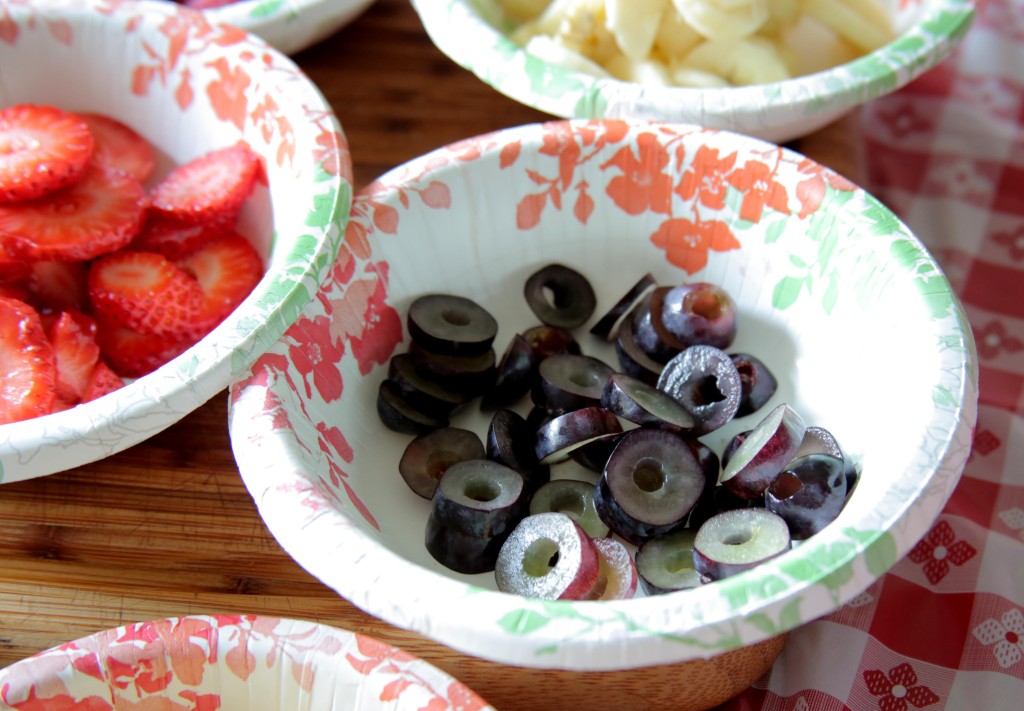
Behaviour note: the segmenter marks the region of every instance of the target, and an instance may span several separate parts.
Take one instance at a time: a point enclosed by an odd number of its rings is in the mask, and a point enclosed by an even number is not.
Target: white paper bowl
[[[418,632],[467,654],[502,663],[553,669],[610,670],[700,659],[767,639],[838,608],[885,572],[928,530],[959,478],[970,444],[977,403],[975,349],[967,321],[943,274],[918,240],[884,206],[833,172],[793,152],[743,136],[684,125],[579,121],[523,126],[445,147],[390,172],[357,196],[335,272],[315,300],[280,342],[257,362],[252,376],[231,388],[229,428],[240,472],[270,531],[296,561],[355,605],[397,626]],[[864,469],[860,482],[838,521],[787,554],[746,573],[690,591],[617,602],[548,602],[497,592],[493,575],[458,576],[434,561],[423,546],[429,502],[413,494],[396,471],[410,437],[385,429],[374,408],[389,356],[408,347],[403,318],[413,298],[431,292],[457,292],[490,309],[500,325],[495,350],[500,354],[513,335],[536,323],[522,296],[523,283],[533,271],[551,262],[567,263],[589,277],[598,295],[598,317],[648,270],[662,285],[704,279],[728,289],[740,307],[739,335],[732,349],[760,356],[781,384],[766,409],[787,401],[809,422],[830,429]],[[702,438],[719,454],[732,435],[757,423],[756,413]],[[453,422],[484,434],[489,417],[472,405]],[[578,333],[584,352],[617,362],[607,346],[585,332]],[[552,477],[587,473],[554,469]]]
[[[0,0],[0,107],[20,103],[51,103],[68,110],[104,112],[130,125],[154,144],[159,156],[154,179],[176,165],[213,149],[245,140],[263,159],[268,180],[248,201],[238,226],[265,258],[266,275],[236,311],[202,341],[160,369],[107,396],[63,412],[0,427],[0,482],[10,482],[64,470],[111,455],[164,429],[224,389],[284,332],[311,298],[330,267],[343,232],[351,200],[351,163],[345,138],[331,108],[311,81],[288,59],[254,37],[228,25],[210,25],[204,15],[169,2],[132,2],[113,4],[99,0],[31,4]]]
[[[473,691],[435,667],[406,652],[370,637],[310,622],[262,616],[197,615],[135,623],[91,635],[38,654],[0,670],[0,702],[7,708],[24,708],[26,702],[37,708],[132,708],[163,709],[198,708],[264,711],[350,711],[384,709],[412,711],[425,708],[461,708],[474,711],[487,711],[491,707]]]
[[[355,19],[372,4],[373,0],[239,0],[233,3],[204,11],[211,22],[232,24],[262,38],[269,44],[285,54],[293,54],[323,40],[337,32]]]
[[[895,15],[895,27],[903,31],[894,41],[857,60],[820,73],[769,84],[721,89],[663,88],[604,78],[557,67],[525,52],[505,34],[514,27],[503,15],[497,0],[411,0],[432,40],[445,54],[502,93],[522,103],[555,116],[569,118],[637,118],[681,122],[734,131],[781,143],[812,132],[840,117],[855,106],[898,89],[945,58],[959,42],[974,16],[973,0],[914,0],[886,3]]]

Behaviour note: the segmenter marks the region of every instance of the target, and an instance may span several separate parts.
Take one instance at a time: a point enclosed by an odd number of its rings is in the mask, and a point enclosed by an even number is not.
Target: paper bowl
[[[239,0],[233,3],[204,11],[210,22],[231,24],[258,36],[283,53],[294,54],[323,40],[339,31],[355,19],[372,4],[373,0],[297,0],[293,1],[277,0]]]
[[[739,135],[684,125],[581,120],[524,126],[474,138],[436,151],[385,175],[358,195],[334,272],[314,301],[280,342],[257,361],[251,376],[232,387],[229,414],[231,441],[242,477],[271,533],[296,561],[355,605],[399,627],[412,630],[474,657],[531,668],[602,671],[703,659],[765,641],[838,608],[883,574],[929,529],[962,473],[976,416],[977,384],[975,347],[960,304],[939,268],[917,238],[883,205],[834,172],[784,148]],[[457,575],[434,561],[423,545],[429,502],[413,494],[398,473],[398,462],[411,437],[385,429],[374,408],[389,358],[409,346],[403,318],[414,297],[433,292],[458,293],[488,308],[500,324],[495,349],[499,356],[513,335],[537,323],[522,297],[527,276],[548,263],[564,263],[588,276],[598,296],[597,320],[646,271],[663,285],[699,280],[717,283],[732,294],[740,310],[739,334],[731,349],[758,355],[778,377],[780,388],[765,409],[787,401],[809,422],[831,430],[863,470],[858,484],[838,520],[785,555],[745,573],[689,591],[613,602],[549,602],[497,592],[493,574]],[[734,434],[757,423],[756,413],[701,438],[719,454]],[[484,435],[490,417],[473,403],[452,422]],[[577,335],[584,352],[618,364],[607,343],[587,334],[588,322]],[[559,470],[552,477],[588,475],[581,467]]]
[[[245,141],[262,157],[268,179],[247,202],[238,227],[264,257],[266,274],[247,299],[208,336],[165,366],[107,396],[63,412],[0,427],[0,481],[5,483],[65,470],[121,451],[164,429],[224,389],[247,370],[257,356],[278,339],[312,297],[331,266],[343,233],[351,199],[351,164],[345,138],[329,104],[296,65],[260,40],[231,26],[210,24],[204,15],[169,2],[108,3],[103,0],[39,4],[0,0],[0,107],[20,103],[49,103],[72,111],[102,111],[130,125],[154,144],[159,158],[153,180],[175,165],[214,149]]]
[[[894,27],[903,31],[896,39],[868,55],[826,71],[776,83],[720,89],[701,89],[644,85],[567,70],[528,54],[507,36],[514,26],[503,14],[497,0],[411,0],[435,46],[464,68],[502,93],[522,103],[558,117],[583,118],[649,119],[682,122],[734,131],[780,143],[811,133],[842,116],[855,106],[898,89],[950,54],[970,25],[976,7],[971,0],[914,0],[885,3],[895,13]]]
[[[135,623],[100,632],[40,653],[0,670],[0,701],[8,708],[198,708],[269,711],[389,709],[458,708],[481,711],[492,708],[483,699],[452,677],[412,655],[368,636],[305,621],[259,616],[196,616]]]

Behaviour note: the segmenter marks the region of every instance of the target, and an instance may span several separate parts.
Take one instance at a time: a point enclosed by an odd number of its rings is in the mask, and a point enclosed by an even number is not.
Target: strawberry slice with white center
[[[79,113],[80,118],[87,124],[95,142],[93,161],[124,172],[143,182],[152,174],[155,166],[155,155],[151,144],[132,128],[121,122],[106,115],[94,113]]]
[[[199,284],[187,273],[159,254],[150,252],[121,251],[100,258],[91,264],[87,279],[89,297],[95,312],[106,318],[130,329],[144,333],[173,337],[185,335],[192,329],[201,312],[204,296]]]
[[[57,372],[56,383],[57,399],[69,405],[74,405],[83,400],[100,356],[100,350],[96,340],[96,323],[85,314],[63,311],[48,327],[47,334],[55,355]]]
[[[120,249],[130,243],[141,227],[144,216],[146,201],[145,191],[139,181],[125,173],[91,164],[76,183],[37,199],[20,203],[0,204],[0,249],[10,257],[32,260],[83,261]]]
[[[202,337],[216,326],[244,300],[264,275],[263,261],[248,240],[236,233],[232,233],[201,248],[176,263],[185,271],[194,277],[202,289],[204,297],[202,307],[195,321],[194,334],[196,338]]]
[[[213,151],[177,167],[155,187],[151,195],[151,209],[161,216],[183,223],[211,222],[237,216],[244,202],[253,192],[261,167],[259,156],[248,147],[242,144]]]
[[[140,233],[133,242],[132,247],[139,250],[157,252],[173,260],[184,258],[201,246],[233,232],[236,216],[232,215],[227,219],[192,224],[182,223],[159,216],[150,211]]]
[[[0,110],[0,203],[35,199],[77,181],[89,162],[94,150],[94,140],[87,124],[78,116],[50,106],[20,104]]]
[[[26,420],[52,412],[56,401],[56,369],[54,352],[46,336],[40,316],[32,306],[18,300],[0,297],[0,425]]]

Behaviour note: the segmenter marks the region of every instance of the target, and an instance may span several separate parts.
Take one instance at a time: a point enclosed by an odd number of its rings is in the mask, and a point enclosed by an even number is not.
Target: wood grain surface
[[[298,566],[267,532],[240,478],[231,453],[226,423],[226,393],[222,393],[169,429],[128,451],[72,471],[0,487],[0,668],[52,646],[128,622],[195,613],[260,613],[315,620],[373,636],[406,649],[456,676],[503,711],[559,707],[587,688],[587,675],[538,674],[471,659],[417,635],[387,625],[353,607]],[[294,57],[334,106],[350,142],[357,189],[391,168],[442,145],[479,133],[552,118],[504,97],[449,60],[431,44],[408,0],[378,0],[365,14],[335,36]],[[859,182],[860,177],[855,114],[791,146]],[[677,698],[683,678],[667,667],[647,675],[636,672],[608,676],[622,693],[608,696],[610,709],[628,699],[632,708],[656,708],[656,701],[637,702],[639,691],[663,683],[665,699]],[[754,650],[770,663],[777,648]],[[732,683],[749,684],[750,680],[734,677]]]

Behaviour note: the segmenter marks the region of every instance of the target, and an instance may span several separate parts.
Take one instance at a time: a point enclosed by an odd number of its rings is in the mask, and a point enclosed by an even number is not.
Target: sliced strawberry
[[[105,361],[115,373],[124,378],[137,378],[148,374],[184,352],[192,343],[191,338],[171,337],[140,333],[100,318],[97,339]]]
[[[132,128],[123,123],[103,114],[89,113],[80,113],[80,117],[88,126],[96,142],[92,161],[125,172],[143,183],[152,173],[155,166],[155,157],[152,145]]]
[[[125,381],[104,362],[101,360],[96,363],[85,392],[82,397],[82,402],[89,402],[119,389],[125,385]]]
[[[195,279],[161,255],[153,252],[122,251],[99,258],[91,264],[87,278],[89,297],[94,310],[118,324],[143,333],[175,337],[188,333],[193,327],[203,305],[203,292]]]
[[[84,311],[88,302],[86,281],[87,263],[81,262],[36,261],[28,263],[29,273],[26,280],[31,302],[36,308],[63,311],[73,310]]]
[[[157,252],[172,260],[178,260],[190,254],[201,246],[232,232],[235,221],[234,215],[228,219],[192,224],[182,223],[154,214],[151,210],[142,229],[131,245],[136,250]]]
[[[260,168],[259,158],[248,146],[236,145],[231,147],[213,151],[175,168],[151,193],[151,205],[153,210],[164,217],[184,223],[208,222],[236,217],[245,201],[253,191]]]
[[[15,281],[8,281],[0,280],[0,297],[21,300],[19,301],[29,302],[30,296],[27,286],[21,282]]]
[[[196,338],[202,337],[216,326],[244,300],[263,276],[264,270],[262,260],[249,241],[236,233],[231,234],[203,247],[176,263],[185,271],[194,277],[202,289],[204,297],[200,312],[195,321],[193,333]]]
[[[92,319],[81,313],[63,311],[45,331],[53,348],[57,368],[56,388],[58,400],[73,405],[82,400],[88,388],[93,371],[100,357],[100,349],[96,341],[96,324]]]
[[[0,203],[35,199],[77,181],[84,171],[94,150],[94,140],[87,124],[78,116],[50,106],[20,104],[0,110]]]
[[[0,204],[0,246],[10,257],[34,260],[84,261],[117,250],[127,245],[141,228],[146,202],[145,190],[136,179],[122,172],[91,164],[79,180],[72,185],[35,200],[20,203]]]
[[[30,271],[28,262],[11,256],[3,249],[2,243],[0,243],[0,281],[22,281],[28,277]]]
[[[56,400],[56,369],[54,352],[47,338],[39,315],[30,305],[18,300],[0,297],[0,424],[6,424],[25,420],[50,413]]]

